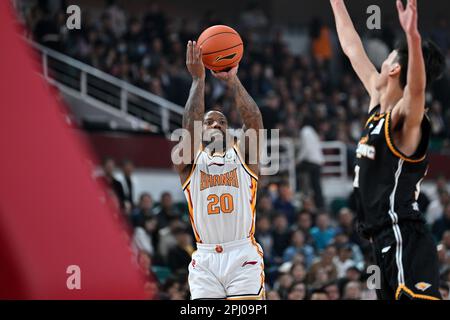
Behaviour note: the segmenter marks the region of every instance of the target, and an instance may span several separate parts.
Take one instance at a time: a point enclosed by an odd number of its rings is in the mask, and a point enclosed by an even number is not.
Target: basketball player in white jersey
[[[194,42],[189,41],[187,47],[187,67],[193,79],[192,85],[183,118],[183,128],[190,131],[191,164],[176,165],[188,203],[191,222],[197,244],[197,250],[192,256],[192,261],[189,266],[189,284],[192,299],[264,299],[264,269],[262,248],[254,240],[256,196],[259,168],[258,161],[252,164],[246,163],[246,159],[250,158],[248,152],[241,153],[241,146],[239,142],[220,149],[208,147],[207,143],[194,137],[194,121],[202,122],[202,134],[209,133],[215,142],[222,141],[226,144],[227,119],[221,112],[211,111],[205,114],[204,98],[205,70],[201,56],[201,48]],[[262,118],[258,107],[237,78],[237,66],[227,72],[216,73],[214,76],[226,82],[233,93],[236,106],[242,118],[246,130],[251,129],[257,131],[263,129]],[[245,146],[244,150],[252,149]],[[258,140],[251,142],[258,144]]]

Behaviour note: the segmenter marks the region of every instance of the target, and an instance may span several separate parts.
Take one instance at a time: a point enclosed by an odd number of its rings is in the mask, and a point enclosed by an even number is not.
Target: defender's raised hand
[[[397,0],[397,7],[400,23],[403,29],[408,36],[419,36],[418,27],[417,3],[417,0],[409,0],[405,8],[401,0]]]
[[[187,68],[193,79],[205,79],[205,68],[202,59],[202,50],[200,46],[194,41],[188,41],[186,55],[186,64]]]

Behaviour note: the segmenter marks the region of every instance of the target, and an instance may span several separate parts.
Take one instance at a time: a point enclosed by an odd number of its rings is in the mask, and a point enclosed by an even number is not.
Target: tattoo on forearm
[[[190,130],[193,130],[194,126],[194,121],[202,121],[203,119],[205,109],[204,102],[204,88],[205,84],[203,80],[194,80],[191,87],[189,97],[185,107],[185,110],[183,116],[183,128]]]
[[[256,103],[243,86],[238,79],[232,84],[232,89],[235,99],[235,103],[247,129],[251,128],[257,130],[263,128],[262,116],[258,107]]]

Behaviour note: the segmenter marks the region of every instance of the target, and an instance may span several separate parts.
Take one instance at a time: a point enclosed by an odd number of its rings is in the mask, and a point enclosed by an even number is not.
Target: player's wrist
[[[421,36],[417,29],[416,31],[408,32],[406,34],[407,40],[416,43],[420,43],[421,41]]]
[[[204,82],[205,80],[205,75],[195,76],[194,75],[192,76],[193,82]]]

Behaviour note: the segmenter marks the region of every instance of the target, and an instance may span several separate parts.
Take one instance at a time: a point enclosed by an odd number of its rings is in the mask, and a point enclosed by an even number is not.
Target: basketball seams
[[[216,53],[231,49],[235,48],[244,44],[242,42],[238,44],[231,47],[219,50],[218,50],[211,52],[207,53],[203,53],[202,56],[210,55]]]
[[[235,33],[237,32],[226,31],[222,31],[224,32],[219,32],[212,35],[211,35],[205,39],[199,44],[201,46],[207,41],[212,38],[218,35],[223,34],[232,34],[238,36],[240,38],[239,34]]]

